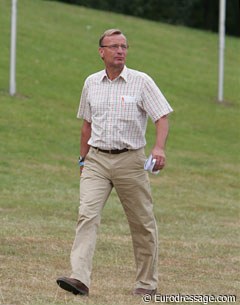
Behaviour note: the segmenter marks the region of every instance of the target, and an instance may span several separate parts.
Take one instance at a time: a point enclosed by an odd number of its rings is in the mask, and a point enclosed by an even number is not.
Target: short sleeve
[[[173,110],[164,96],[158,87],[152,79],[152,78],[145,74],[145,81],[143,90],[142,95],[142,106],[147,113],[149,115],[153,122],[156,122],[159,118],[172,112]]]
[[[77,114],[77,118],[81,119],[81,118],[91,123],[92,119],[91,118],[91,108],[88,99],[88,87],[87,82],[85,82],[83,88],[80,100],[80,102]]]

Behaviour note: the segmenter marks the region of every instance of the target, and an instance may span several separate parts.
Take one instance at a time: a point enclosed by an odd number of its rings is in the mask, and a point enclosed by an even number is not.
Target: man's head
[[[124,35],[119,29],[110,29],[106,31],[105,31],[101,37],[100,36],[99,45],[99,53],[104,62],[106,66],[106,68],[114,68],[121,69],[123,68],[125,64],[128,46],[126,37]]]

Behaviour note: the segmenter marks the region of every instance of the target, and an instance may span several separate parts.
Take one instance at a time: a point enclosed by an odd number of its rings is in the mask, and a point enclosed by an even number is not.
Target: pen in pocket
[[[122,95],[121,102],[123,108],[124,106],[124,97]]]

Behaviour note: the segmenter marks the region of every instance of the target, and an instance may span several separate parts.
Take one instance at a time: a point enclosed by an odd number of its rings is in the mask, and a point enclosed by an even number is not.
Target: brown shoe
[[[156,295],[157,289],[152,289],[154,290],[141,288],[137,288],[133,291],[133,295],[139,295],[143,296],[147,294],[152,296],[155,295]]]
[[[59,286],[63,289],[67,291],[71,292],[76,295],[78,294],[83,295],[88,295],[89,293],[89,288],[80,281],[76,279],[64,277],[60,278],[59,277],[56,281]]]

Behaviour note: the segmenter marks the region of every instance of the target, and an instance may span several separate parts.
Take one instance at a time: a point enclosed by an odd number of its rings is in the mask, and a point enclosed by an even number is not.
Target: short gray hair
[[[122,35],[126,36],[122,33],[122,31],[118,29],[108,29],[110,30],[106,30],[102,35],[99,40],[99,46],[100,48],[102,46],[102,42],[105,37],[107,37],[115,35]]]

